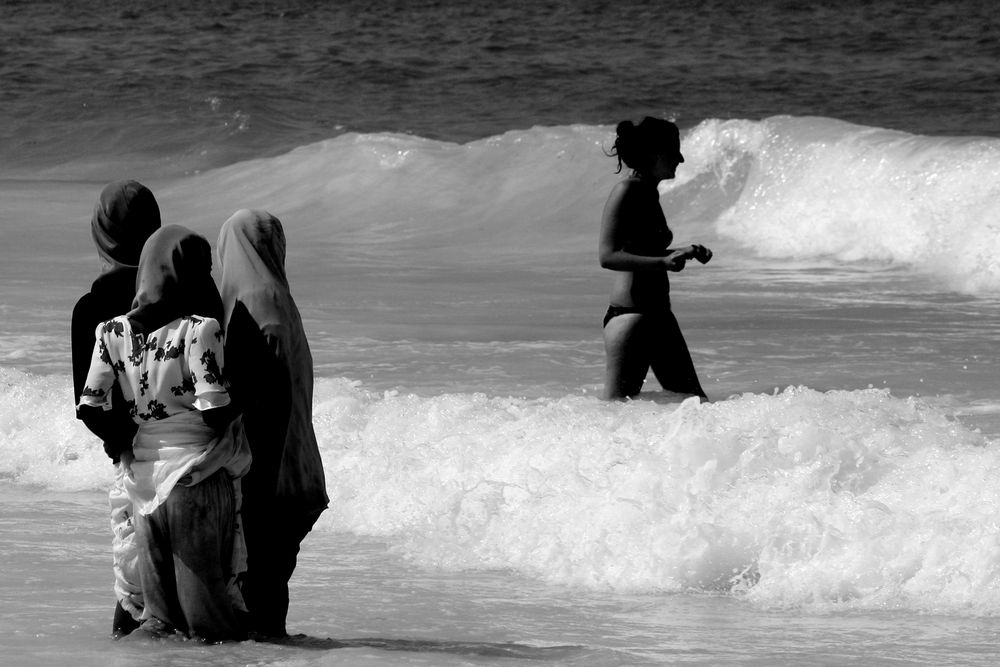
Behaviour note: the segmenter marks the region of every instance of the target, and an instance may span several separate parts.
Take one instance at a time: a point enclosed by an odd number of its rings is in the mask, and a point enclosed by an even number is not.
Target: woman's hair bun
[[[630,120],[626,120],[619,123],[616,128],[616,134],[620,137],[625,137],[635,132],[636,127],[634,123]]]
[[[647,116],[637,125],[630,120],[620,121],[616,127],[616,138],[612,149],[607,155],[618,158],[618,172],[620,172],[623,164],[634,170],[644,169],[655,160],[657,154],[665,150],[679,151],[679,130],[672,121]]]

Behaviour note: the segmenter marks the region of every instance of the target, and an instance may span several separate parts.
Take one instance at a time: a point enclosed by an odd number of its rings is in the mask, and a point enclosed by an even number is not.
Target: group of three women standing
[[[289,291],[284,268],[285,240],[280,221],[265,212],[242,210],[233,215],[221,228],[218,247],[222,270],[220,294],[212,277],[212,250],[207,240],[180,225],[161,226],[159,210],[151,191],[133,180],[107,185],[95,208],[91,226],[103,271],[74,309],[72,326],[74,381],[79,416],[100,439],[117,470],[110,496],[116,594],[115,634],[120,636],[137,628],[156,637],[177,634],[212,641],[257,636],[284,636],[289,584],[300,543],[328,503],[322,464],[312,425],[312,361],[299,314]]]

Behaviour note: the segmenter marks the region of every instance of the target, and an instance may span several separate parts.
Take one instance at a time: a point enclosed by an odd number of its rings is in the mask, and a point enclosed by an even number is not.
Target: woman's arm
[[[201,416],[205,424],[216,431],[222,431],[235,419],[240,415],[240,410],[236,402],[232,402],[225,406],[207,409],[201,411]]]
[[[261,361],[261,386],[256,390],[267,397],[267,409],[260,415],[244,420],[248,440],[254,453],[254,462],[257,467],[253,482],[254,488],[266,497],[273,497],[277,492],[288,436],[293,400],[293,388],[287,365],[283,361],[282,338],[267,330],[260,332],[265,351]]]
[[[92,308],[91,304],[92,296],[89,292],[79,299],[73,310],[71,322],[71,352],[74,388],[74,406],[78,403],[88,375],[95,341],[94,334],[94,326],[91,315]]]
[[[708,248],[699,244],[695,244],[675,249],[668,249],[666,253],[681,253],[684,259],[695,259],[703,264],[707,263],[713,256],[712,251]]]
[[[101,333],[106,324],[101,324],[92,336],[93,343],[91,359],[78,399],[77,415],[91,431],[103,441],[104,450],[112,460],[117,462],[122,452],[130,447],[137,427],[128,414],[108,349]]]
[[[683,269],[686,259],[693,256],[689,254],[692,247],[669,251],[665,256],[645,256],[627,252],[624,247],[626,237],[625,202],[629,187],[628,181],[622,181],[614,187],[604,208],[598,249],[600,265],[604,268],[617,271],[679,271]]]
[[[194,407],[201,412],[204,423],[215,430],[220,431],[226,428],[240,413],[239,405],[233,400],[224,377],[225,359],[220,324],[214,319],[206,318],[192,332],[192,336],[186,347],[187,362],[191,373],[195,391]]]

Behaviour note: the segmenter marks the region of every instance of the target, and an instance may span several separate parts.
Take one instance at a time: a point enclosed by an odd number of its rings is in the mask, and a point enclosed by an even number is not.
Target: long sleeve
[[[94,343],[94,321],[92,304],[93,296],[88,293],[81,297],[74,308],[71,321],[71,348],[74,391],[74,406],[78,403],[87,378],[93,353]]]

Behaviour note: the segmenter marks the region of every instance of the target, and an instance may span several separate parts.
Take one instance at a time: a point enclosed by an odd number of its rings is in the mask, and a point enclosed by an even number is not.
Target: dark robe
[[[95,331],[98,325],[129,310],[135,295],[139,258],[146,239],[161,226],[159,207],[151,191],[136,180],[112,182],[103,189],[94,208],[91,221],[91,232],[102,266],[102,274],[94,281],[90,291],[79,299],[73,310],[71,322],[71,348],[74,389],[74,405],[78,404],[86,380],[95,343]],[[112,410],[103,414],[85,410],[77,413],[87,427],[102,440],[104,451],[118,464],[122,452],[130,448],[137,426],[131,418],[120,389],[116,385],[112,392]],[[131,513],[130,507],[119,504],[120,514],[116,514],[114,495],[112,491],[112,522],[127,517],[117,527],[119,531],[113,543],[116,566],[120,555],[134,539],[127,518]],[[129,599],[128,604],[132,612],[126,611],[120,600],[116,606],[112,630],[114,636],[119,637],[132,631],[138,624],[132,613],[138,613],[141,599]],[[123,570],[117,575],[131,587],[139,586]]]
[[[285,272],[285,236],[280,222],[268,213],[243,210],[233,215],[221,228],[218,247],[222,269],[222,294],[225,311],[225,349],[232,394],[243,408],[243,432],[253,453],[254,463],[243,481],[243,520],[248,552],[248,569],[242,588],[254,629],[263,635],[284,636],[288,602],[288,583],[295,566],[300,544],[328,503],[324,471],[312,423],[313,361],[297,307],[290,293]]]
[[[86,380],[95,343],[95,329],[101,323],[122,314],[128,310],[135,295],[135,270],[123,269],[103,274],[93,283],[91,291],[79,299],[73,311],[71,329],[74,390],[74,404],[78,402]],[[129,413],[119,388],[116,384],[112,396],[112,409],[109,414],[100,414],[85,410],[77,414],[88,428],[102,440],[105,452],[117,463],[122,451],[129,448],[137,428]]]
[[[137,181],[117,181],[104,188],[95,206],[91,222],[91,231],[104,272],[94,281],[90,291],[79,299],[73,311],[71,325],[71,347],[74,389],[74,405],[78,404],[88,371],[95,343],[95,329],[101,323],[126,312],[131,308],[136,292],[136,281],[140,254],[145,242],[161,225],[159,208],[151,192]],[[112,397],[113,408],[107,415],[85,411],[78,414],[90,430],[102,440],[106,453],[117,463],[122,451],[130,446],[137,427],[129,415],[120,391],[117,387]]]

